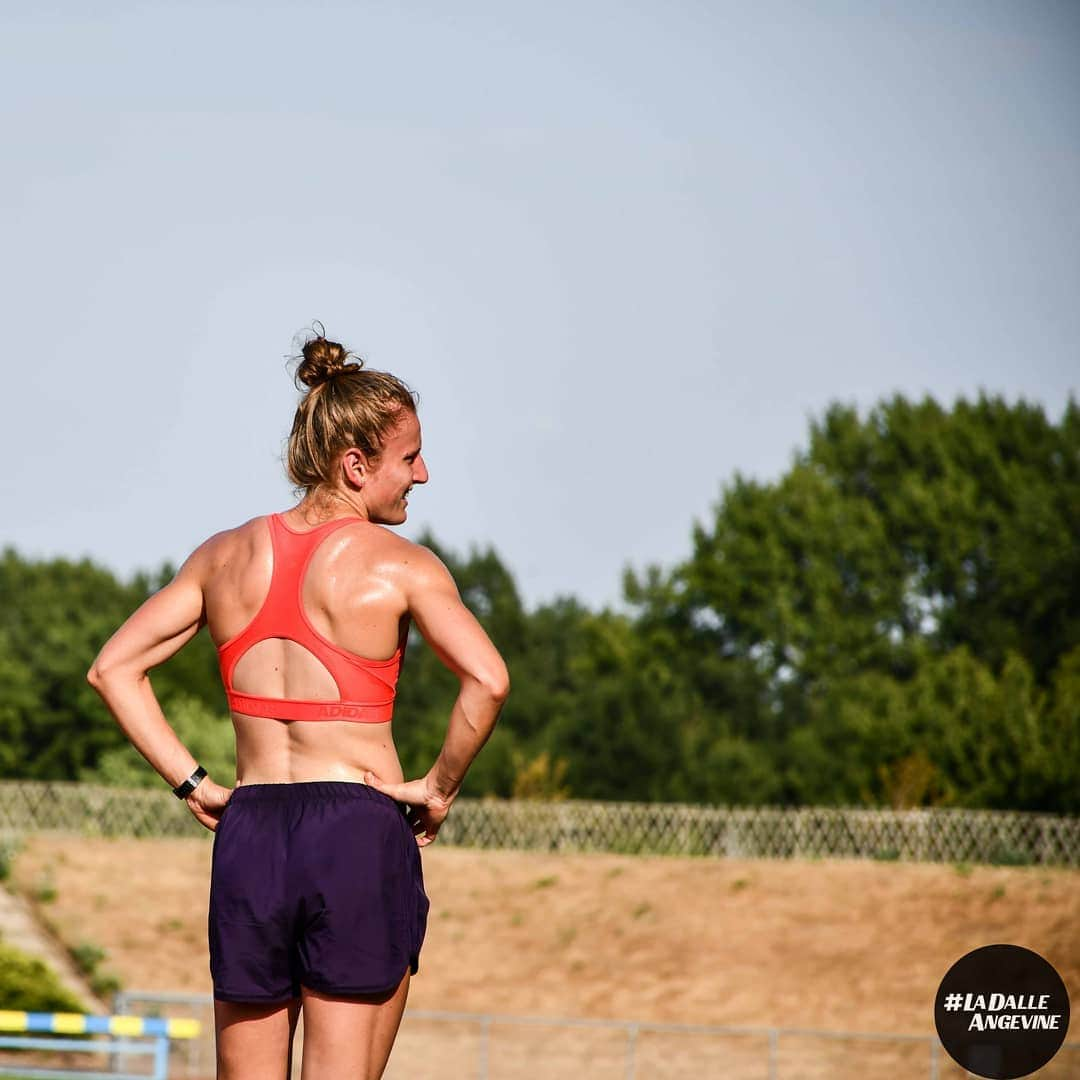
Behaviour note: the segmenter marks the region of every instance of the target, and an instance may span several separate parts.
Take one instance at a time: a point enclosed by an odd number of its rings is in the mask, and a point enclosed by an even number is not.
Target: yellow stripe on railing
[[[26,1011],[8,1010],[0,1010],[0,1030],[9,1031],[25,1031],[28,1023],[28,1015]]]
[[[114,1035],[133,1036],[139,1036],[143,1034],[144,1028],[143,1018],[131,1016],[112,1016],[109,1021],[109,1032]]]
[[[180,1039],[189,1038],[197,1038],[201,1031],[201,1023],[197,1020],[189,1018],[177,1018],[168,1020],[168,1034],[170,1038]]]
[[[52,1031],[58,1033],[82,1034],[86,1032],[86,1016],[82,1014],[56,1013],[52,1015]]]

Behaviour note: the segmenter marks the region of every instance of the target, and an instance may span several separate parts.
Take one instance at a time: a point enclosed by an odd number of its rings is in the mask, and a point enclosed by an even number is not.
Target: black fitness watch
[[[202,766],[197,766],[194,772],[183,783],[172,789],[174,794],[179,798],[184,799],[193,791],[207,774],[206,770]]]

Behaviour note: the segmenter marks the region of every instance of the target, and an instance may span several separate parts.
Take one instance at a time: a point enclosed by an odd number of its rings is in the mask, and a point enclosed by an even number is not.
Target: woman
[[[306,344],[296,377],[309,388],[297,410],[288,444],[287,470],[302,500],[285,513],[262,516],[211,537],[191,554],[173,581],[145,602],[107,642],[87,675],[132,743],[214,834],[208,923],[217,1038],[218,1076],[222,1080],[282,1078],[291,1073],[292,1038],[301,1006],[305,1017],[303,1078],[381,1077],[395,1038],[423,939],[428,911],[419,850],[434,841],[472,761],[490,735],[510,686],[505,663],[461,600],[450,574],[433,553],[381,527],[405,522],[409,491],[428,479],[414,397],[405,385],[388,373],[367,370],[321,334]],[[231,791],[207,777],[164,718],[146,674],[178,651],[205,624],[215,642],[236,734],[237,778]],[[411,620],[461,683],[441,752],[426,776],[405,783],[391,734],[392,700]]]

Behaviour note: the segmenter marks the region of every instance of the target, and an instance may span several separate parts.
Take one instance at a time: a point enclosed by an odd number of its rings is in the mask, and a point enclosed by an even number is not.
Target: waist
[[[403,814],[407,813],[408,805],[396,800],[361,781],[342,781],[320,780],[279,783],[266,783],[238,784],[234,787],[228,803],[273,803],[294,805],[305,803],[345,799],[379,802],[395,808]]]

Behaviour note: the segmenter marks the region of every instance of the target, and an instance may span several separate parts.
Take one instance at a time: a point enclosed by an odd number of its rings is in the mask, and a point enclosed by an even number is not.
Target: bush
[[[41,960],[27,955],[4,942],[0,942],[0,1009],[45,1012],[87,1012],[85,1004],[63,986],[55,973]]]
[[[1029,866],[1035,862],[1034,856],[1030,853],[1015,849],[1003,844],[997,844],[990,853],[987,860],[991,865],[1002,866]]]

